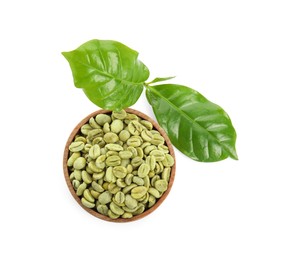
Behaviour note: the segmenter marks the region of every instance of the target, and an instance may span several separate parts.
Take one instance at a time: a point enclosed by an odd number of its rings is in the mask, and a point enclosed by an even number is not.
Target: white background
[[[1,169],[0,259],[170,259],[178,258],[204,260],[273,259],[292,260],[292,166],[291,116],[292,58],[292,10],[291,1],[228,0],[214,1],[209,0],[201,1],[98,1],[54,1],[13,0],[0,2],[0,55]],[[230,116],[238,135],[237,143],[238,161],[229,159],[216,163],[199,163],[188,158],[176,150],[177,172],[172,191],[162,205],[152,214],[141,220],[126,224],[109,223],[93,217],[83,210],[75,201],[68,190],[63,177],[62,164],[63,149],[70,132],[81,119],[98,108],[88,100],[81,90],[75,88],[67,61],[61,55],[61,51],[69,51],[94,38],[117,40],[138,51],[141,59],[151,71],[150,79],[156,77],[177,76],[172,82],[186,85],[195,89],[212,101],[222,106]],[[133,107],[148,115],[154,116],[143,94]]]

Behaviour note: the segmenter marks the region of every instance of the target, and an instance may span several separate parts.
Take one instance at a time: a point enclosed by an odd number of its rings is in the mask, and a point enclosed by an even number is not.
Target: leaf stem
[[[175,78],[175,76],[170,76],[172,77],[158,77],[147,83],[145,81],[144,85],[145,83],[145,86],[150,86],[150,84],[153,84],[158,82],[165,81]]]

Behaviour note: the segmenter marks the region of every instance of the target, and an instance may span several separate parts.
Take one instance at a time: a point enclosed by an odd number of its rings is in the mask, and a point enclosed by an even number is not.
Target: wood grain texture
[[[79,123],[77,125],[73,130],[70,135],[66,143],[64,151],[63,162],[63,169],[65,180],[70,192],[79,205],[85,210],[92,215],[100,219],[107,221],[120,223],[133,221],[138,220],[148,215],[158,208],[162,203],[168,195],[172,187],[174,181],[176,169],[176,162],[173,147],[168,137],[163,129],[153,119],[137,110],[131,109],[126,109],[127,112],[135,114],[140,117],[147,120],[153,124],[154,129],[158,130],[165,140],[167,146],[168,146],[170,154],[173,156],[175,164],[172,167],[168,188],[164,193],[150,209],[148,209],[141,214],[131,217],[133,218],[126,219],[120,218],[116,219],[112,219],[104,215],[103,215],[92,209],[90,209],[82,205],[81,200],[76,194],[69,177],[69,171],[67,166],[67,162],[69,155],[69,146],[74,139],[77,133],[79,133],[82,125],[86,124],[91,117],[94,117],[99,114],[107,114],[112,112],[108,110],[99,110],[94,112],[90,114],[86,117]]]

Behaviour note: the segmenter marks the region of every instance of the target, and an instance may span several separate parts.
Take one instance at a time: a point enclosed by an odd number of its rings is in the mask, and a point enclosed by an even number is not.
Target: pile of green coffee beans
[[[153,125],[148,121],[123,110],[109,114],[98,114],[95,118],[91,117],[89,121],[81,127],[80,133],[75,137],[73,142],[69,146],[70,155],[67,163],[70,174],[70,179],[77,195],[81,198],[81,203],[86,207],[91,208],[104,215],[113,219],[122,218],[131,218],[142,213],[146,210],[152,207],[168,188],[169,181],[171,172],[171,168],[174,164],[174,158],[170,155],[164,139],[158,131],[153,129]]]

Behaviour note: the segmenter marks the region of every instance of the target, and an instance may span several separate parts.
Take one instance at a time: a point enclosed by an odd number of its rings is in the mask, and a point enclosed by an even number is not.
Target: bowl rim
[[[78,204],[85,210],[92,215],[100,219],[111,222],[123,223],[130,222],[143,218],[151,213],[157,209],[167,197],[173,185],[176,169],[176,161],[173,147],[171,143],[169,138],[164,130],[159,126],[157,122],[150,117],[137,110],[126,108],[125,111],[136,115],[152,123],[154,128],[164,137],[167,146],[168,146],[170,154],[174,157],[174,164],[171,170],[168,188],[152,207],[146,210],[142,213],[132,217],[133,218],[121,218],[113,219],[109,217],[99,213],[92,209],[86,207],[81,203],[81,199],[77,196],[70,179],[67,163],[69,156],[69,146],[74,139],[76,135],[80,130],[81,126],[87,123],[91,117],[94,117],[99,114],[108,114],[113,112],[111,110],[107,110],[101,109],[94,112],[88,115],[77,124],[72,131],[67,140],[64,151],[63,158],[63,171],[66,183],[68,187],[71,194]]]

